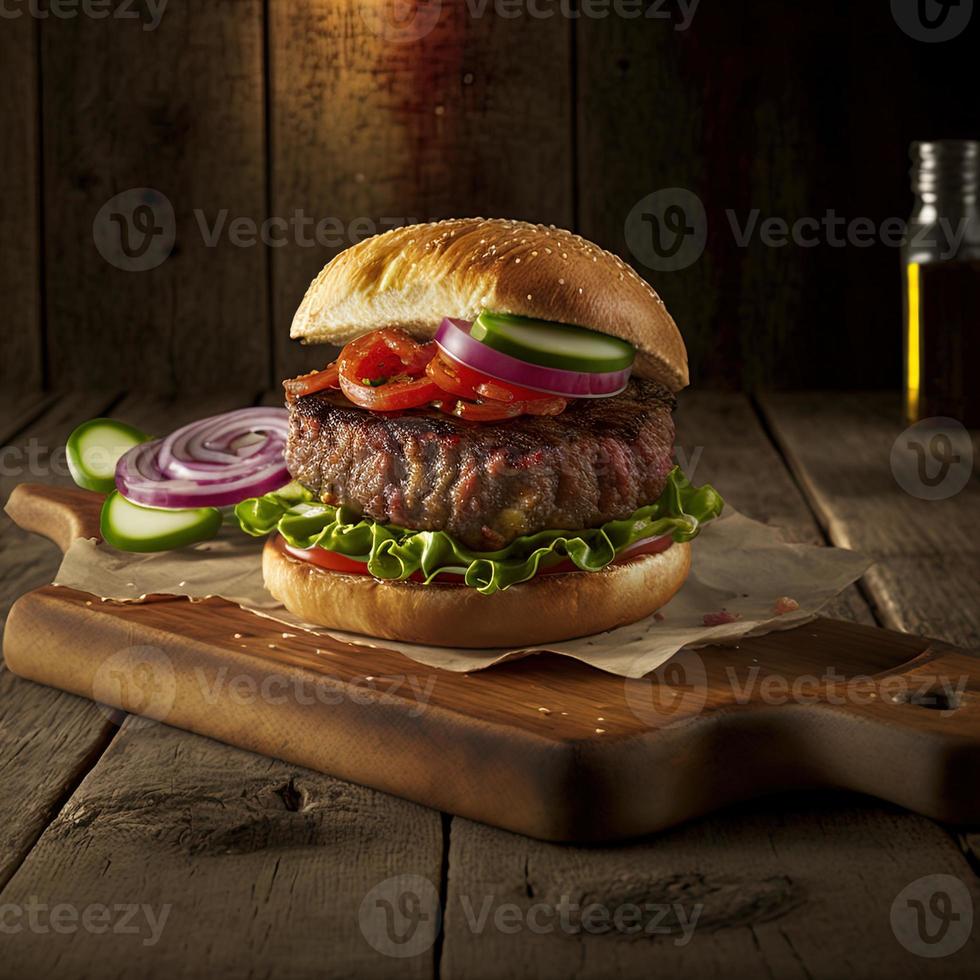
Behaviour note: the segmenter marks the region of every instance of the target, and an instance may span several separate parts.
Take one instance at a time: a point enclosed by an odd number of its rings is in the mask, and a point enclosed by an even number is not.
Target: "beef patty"
[[[494,551],[521,535],[548,529],[584,529],[627,516],[660,496],[672,464],[674,399],[666,387],[636,378],[616,397],[575,401],[558,417],[524,416],[494,423],[471,423],[429,410],[393,415],[374,414],[354,406],[337,394],[319,393],[299,398],[290,407],[290,427],[286,456],[290,473],[327,503],[343,505],[378,522],[424,530],[444,530],[472,549]]]

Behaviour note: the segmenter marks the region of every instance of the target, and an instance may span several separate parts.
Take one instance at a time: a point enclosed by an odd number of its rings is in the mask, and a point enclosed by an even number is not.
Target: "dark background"
[[[170,0],[156,31],[129,19],[0,18],[0,301],[0,385],[7,390],[76,386],[197,390],[254,383],[256,392],[324,354],[292,351],[288,323],[310,279],[337,249],[321,247],[205,244],[194,211],[262,220],[300,210],[315,218],[422,219],[474,214],[517,217],[569,226],[632,261],[623,230],[627,214],[641,198],[664,187],[687,187],[706,204],[709,234],[704,256],[684,271],[654,273],[632,260],[662,294],[688,340],[694,384],[733,387],[896,387],[901,379],[901,304],[898,249],[880,244],[867,248],[737,246],[725,214],[820,218],[831,208],[847,219],[909,216],[908,143],[914,139],[980,135],[980,104],[976,97],[977,18],[959,38],[935,45],[913,40],[896,25],[887,0],[805,3],[701,0],[689,29],[679,32],[676,0],[666,0],[674,19],[500,17],[491,6],[476,18],[464,0],[443,0],[432,32],[410,44],[384,38],[364,10],[387,0]],[[173,202],[177,242],[169,259],[145,273],[114,268],[95,247],[92,222],[108,199],[133,187],[151,187]]]

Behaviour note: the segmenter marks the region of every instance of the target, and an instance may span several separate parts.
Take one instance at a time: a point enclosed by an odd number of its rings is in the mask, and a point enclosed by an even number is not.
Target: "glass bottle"
[[[980,141],[943,140],[911,144],[911,173],[915,204],[902,254],[905,298],[905,412],[908,423],[935,416],[953,417],[969,427],[980,427],[980,215],[977,208],[980,185]]]

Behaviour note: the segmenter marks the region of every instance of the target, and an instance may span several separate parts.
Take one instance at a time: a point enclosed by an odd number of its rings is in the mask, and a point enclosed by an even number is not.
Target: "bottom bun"
[[[476,648],[532,646],[597,633],[639,621],[655,612],[670,600],[686,580],[692,562],[689,543],[675,543],[659,554],[641,556],[596,572],[578,572],[543,575],[488,596],[464,585],[380,581],[368,575],[351,575],[326,570],[288,555],[278,534],[267,542],[262,556],[265,586],[288,610],[310,624],[387,639],[439,646]]]

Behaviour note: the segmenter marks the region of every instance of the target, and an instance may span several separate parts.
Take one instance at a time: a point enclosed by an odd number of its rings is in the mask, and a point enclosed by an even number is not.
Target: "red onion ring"
[[[592,398],[607,397],[618,394],[624,390],[631,374],[631,368],[613,372],[589,373],[533,365],[495,350],[472,338],[470,334],[471,322],[457,319],[444,318],[434,337],[435,342],[445,354],[466,366],[503,381],[538,391],[572,398]]]
[[[115,477],[116,485],[122,495],[135,503],[162,508],[219,507],[231,505],[253,496],[260,496],[289,482],[290,477],[283,458],[289,421],[286,409],[248,408],[190,423],[164,438],[137,445],[118,461]]]

